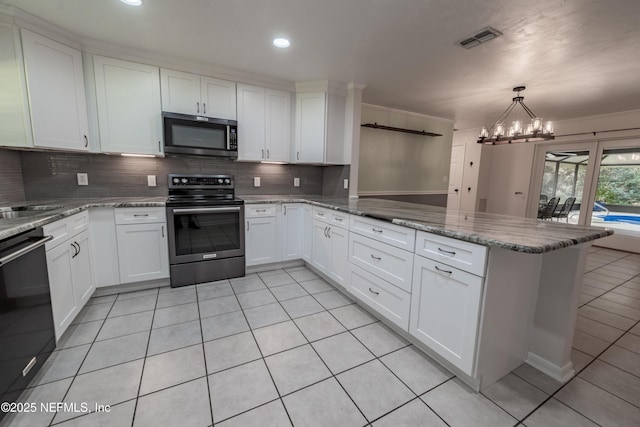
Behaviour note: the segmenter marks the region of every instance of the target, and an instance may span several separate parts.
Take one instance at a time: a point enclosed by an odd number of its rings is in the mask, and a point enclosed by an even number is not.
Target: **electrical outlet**
[[[254,187],[260,187],[261,183],[260,177],[254,177],[253,182]]]
[[[343,184],[344,189],[348,189],[349,184],[348,180],[349,181],[348,179],[344,179]]]
[[[149,175],[147,176],[148,186],[151,187],[155,187],[157,186],[156,177],[155,175]]]
[[[77,184],[80,186],[87,186],[88,184],[88,174],[86,173],[77,173]]]
[[[293,182],[294,187],[300,187],[300,178],[296,177],[294,179],[294,184]]]

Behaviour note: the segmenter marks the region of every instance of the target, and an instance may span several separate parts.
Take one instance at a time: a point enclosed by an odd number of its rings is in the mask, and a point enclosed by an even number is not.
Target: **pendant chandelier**
[[[477,143],[491,144],[493,145],[520,142],[550,140],[554,139],[553,132],[553,124],[549,121],[543,124],[543,119],[536,116],[526,105],[523,101],[524,97],[520,95],[520,92],[526,90],[525,86],[513,87],[513,92],[517,92],[517,96],[512,98],[512,102],[509,106],[489,129],[483,127],[480,132]],[[521,105],[532,121],[524,127],[522,122],[518,120],[512,122],[511,126],[507,127],[506,120],[516,105]]]

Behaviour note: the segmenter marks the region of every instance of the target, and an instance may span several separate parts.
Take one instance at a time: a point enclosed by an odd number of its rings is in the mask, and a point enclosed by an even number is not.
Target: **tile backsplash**
[[[17,202],[25,200],[25,196],[21,164],[20,152],[10,150],[0,149],[0,203]]]
[[[347,190],[343,190],[336,182],[342,183],[341,176],[349,174],[349,166],[334,166],[284,165],[238,162],[216,157],[174,156],[163,158],[141,158],[96,154],[37,152],[24,151],[12,153],[19,155],[24,189],[23,198],[30,200],[57,198],[137,196],[147,197],[154,196],[163,196],[167,194],[167,173],[233,174],[236,180],[236,193],[240,195],[272,194],[301,195],[307,194],[347,196]],[[76,173],[88,173],[88,186],[78,186]],[[147,187],[147,175],[156,175],[157,187]],[[253,177],[261,177],[261,186],[257,188],[253,186]],[[300,178],[300,187],[293,187],[294,176]],[[0,155],[0,166],[4,161]],[[5,176],[4,167],[0,175]]]

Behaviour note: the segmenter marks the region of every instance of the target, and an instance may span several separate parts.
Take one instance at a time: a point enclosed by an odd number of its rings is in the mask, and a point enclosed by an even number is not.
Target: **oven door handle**
[[[1,258],[0,259],[0,267],[38,248],[42,246],[47,242],[53,239],[53,236],[45,236],[37,241],[14,252]]]
[[[225,207],[223,208],[184,208],[172,209],[172,214],[188,214],[209,213],[216,213],[235,212],[239,212],[241,209],[241,207]]]

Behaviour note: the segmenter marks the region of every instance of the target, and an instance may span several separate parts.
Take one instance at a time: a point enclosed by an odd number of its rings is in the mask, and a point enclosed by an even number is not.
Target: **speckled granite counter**
[[[606,228],[577,226],[564,223],[486,213],[450,210],[440,207],[372,198],[361,199],[329,198],[318,196],[238,196],[248,203],[292,203],[303,202],[356,215],[366,216],[387,221],[403,226],[461,240],[488,246],[496,246],[510,250],[527,253],[543,253],[613,235],[613,230]]]
[[[0,240],[13,236],[22,232],[30,230],[47,224],[90,208],[103,207],[158,207],[165,206],[166,197],[154,197],[150,198],[136,197],[129,198],[123,197],[114,197],[110,198],[66,199],[31,201],[11,203],[4,204],[3,207],[29,206],[30,207],[28,216],[9,219],[0,219]]]

